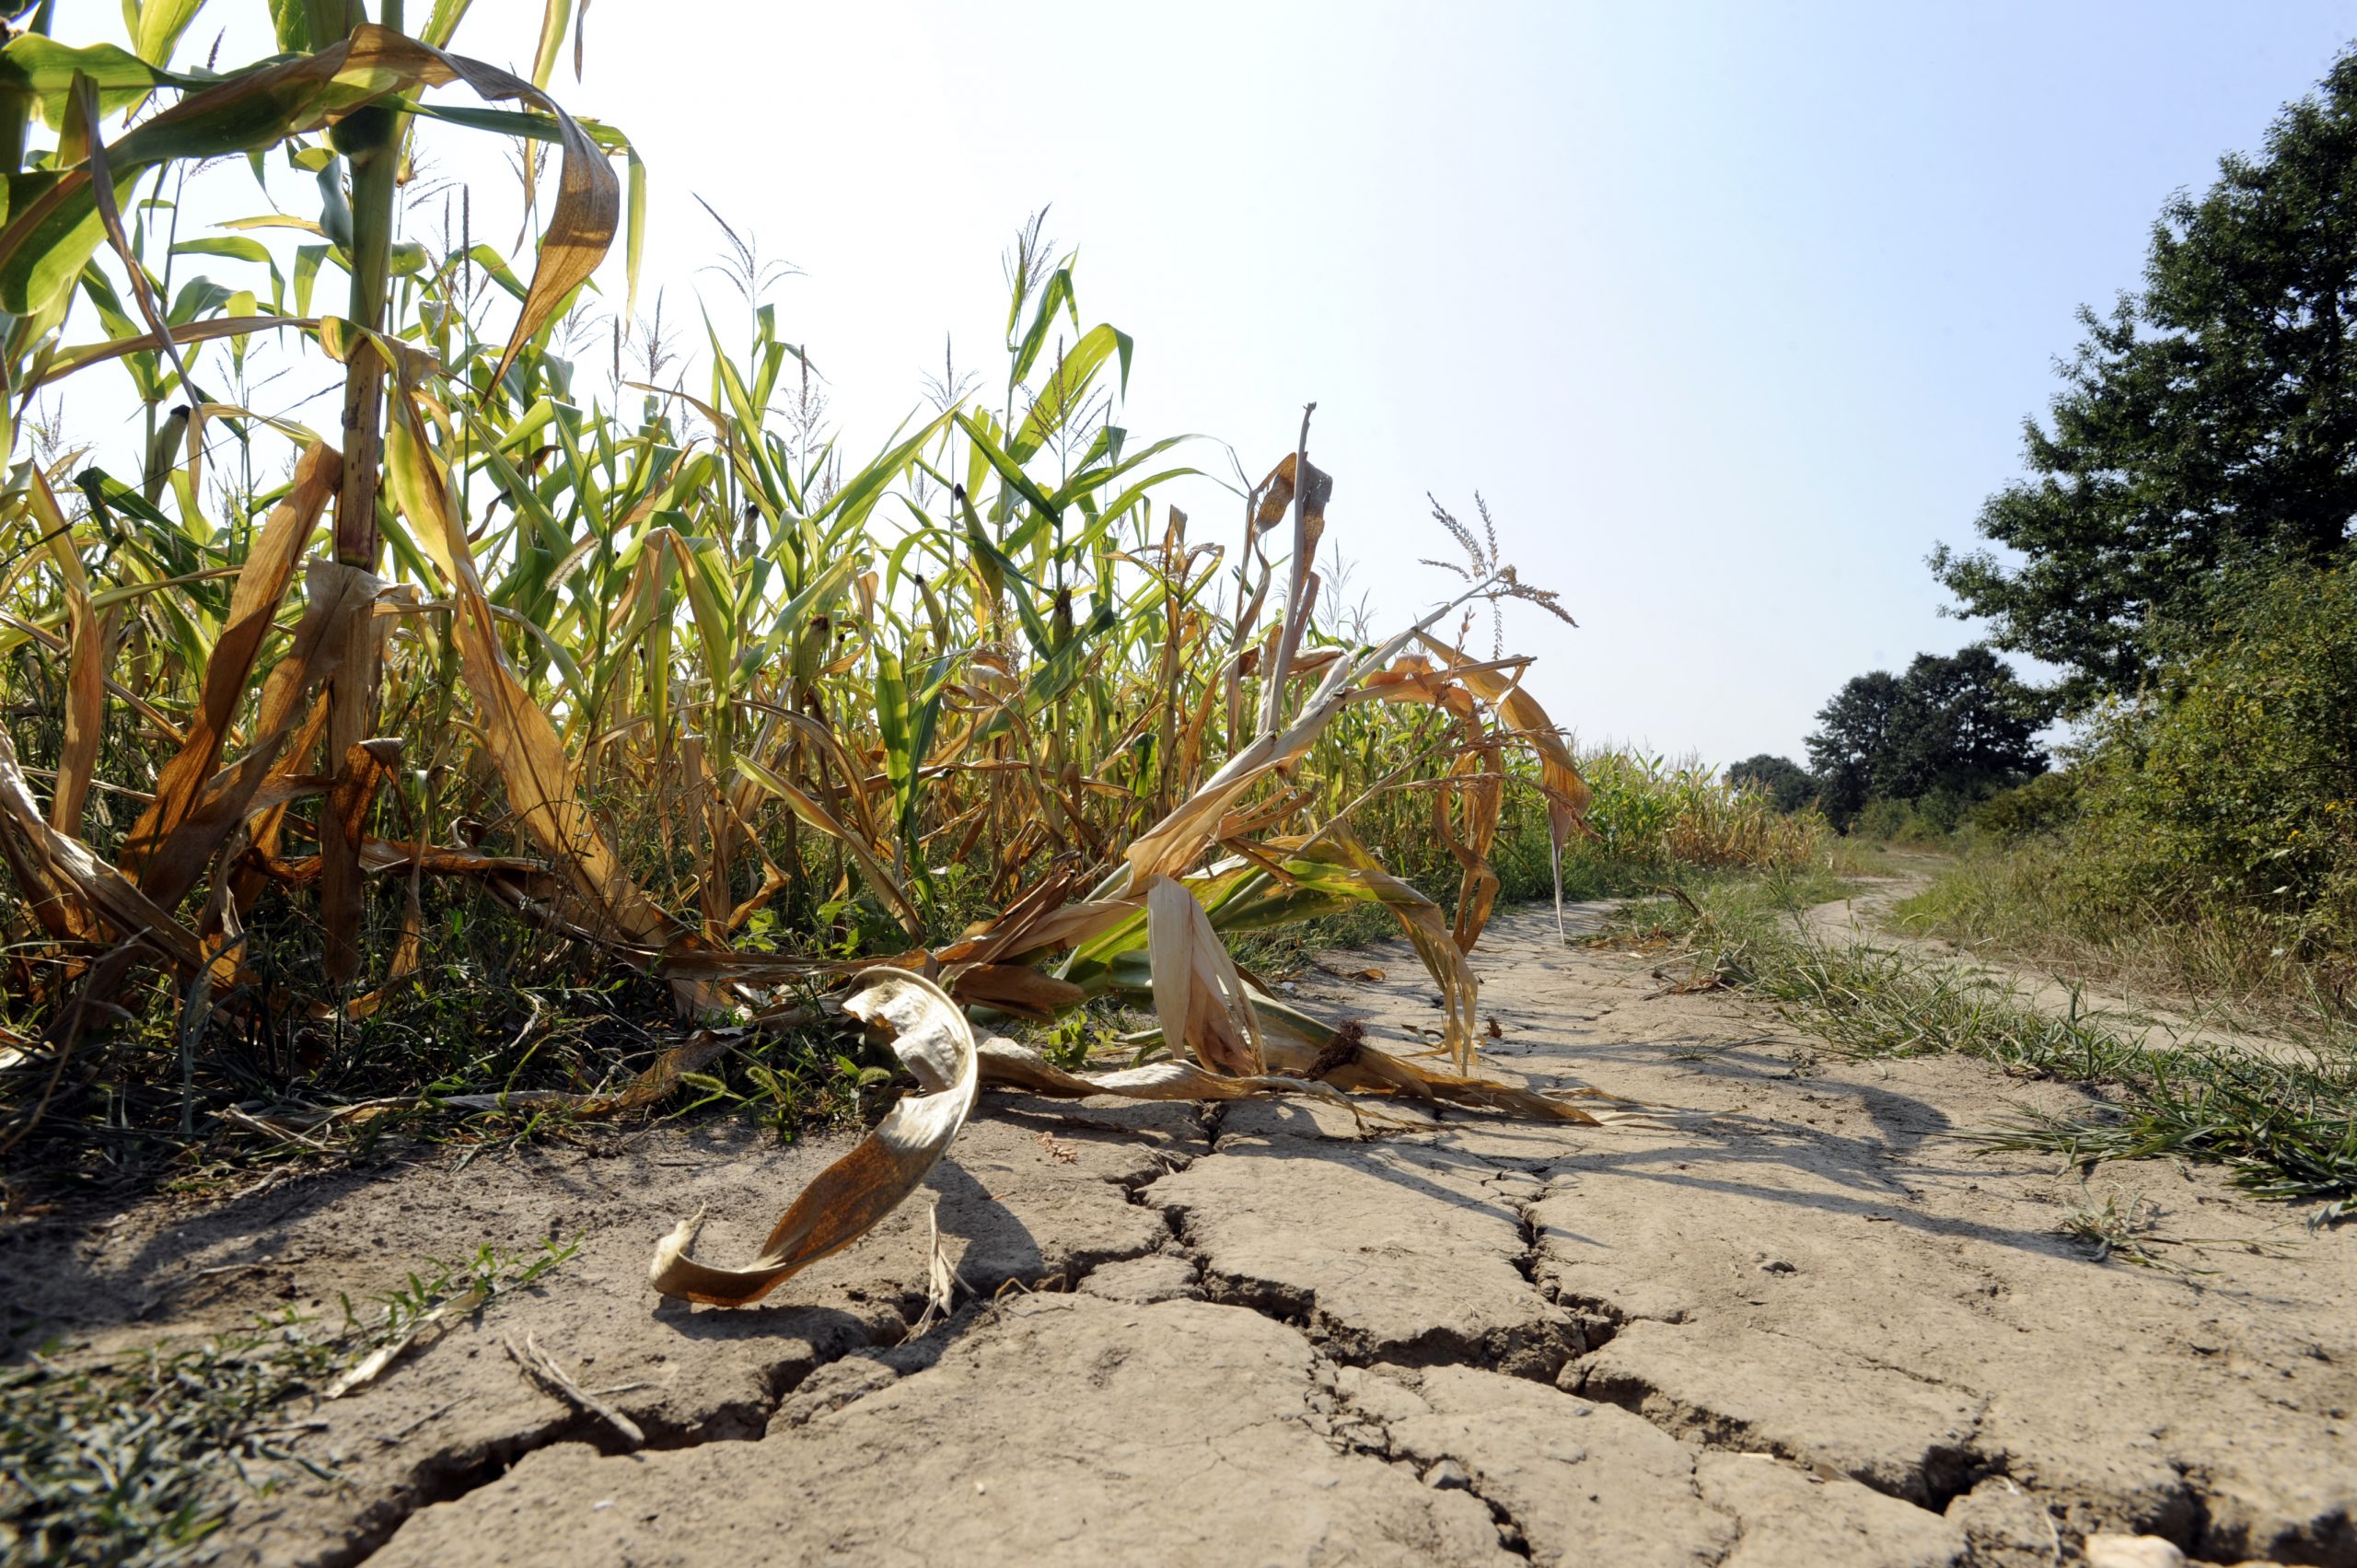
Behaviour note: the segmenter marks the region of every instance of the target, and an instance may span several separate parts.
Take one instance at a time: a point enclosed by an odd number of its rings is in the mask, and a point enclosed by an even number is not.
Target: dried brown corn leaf
[[[1170,1050],[1190,1051],[1205,1067],[1243,1076],[1258,1075],[1265,1070],[1259,1028],[1245,999],[1244,984],[1222,939],[1190,890],[1174,878],[1160,876],[1147,882],[1148,950],[1155,1006]]]
[[[75,839],[54,830],[41,813],[6,732],[0,728],[0,845],[22,886],[40,909],[60,902],[72,908],[78,922],[95,916],[125,940],[146,939],[183,972],[202,967],[208,958],[193,934],[129,879]]]
[[[1174,1058],[1102,1074],[1079,1074],[1055,1066],[1038,1052],[999,1035],[983,1035],[978,1045],[982,1082],[1054,1098],[1083,1098],[1101,1095],[1147,1101],[1227,1101],[1277,1096],[1316,1098],[1361,1111],[1341,1089],[1306,1077],[1272,1074],[1237,1076],[1212,1073],[1190,1062]]]
[[[1031,968],[1011,964],[985,963],[970,965],[956,971],[945,971],[943,979],[951,995],[965,1006],[988,1006],[1008,1014],[1043,1021],[1086,1000],[1086,993],[1079,986]]]
[[[1570,749],[1543,707],[1521,686],[1519,670],[1511,676],[1493,667],[1477,665],[1457,650],[1421,631],[1418,638],[1435,654],[1459,667],[1453,673],[1493,708],[1503,723],[1531,747],[1540,759],[1541,786],[1548,798],[1555,901],[1559,935],[1562,933],[1562,855],[1573,833],[1583,827],[1592,795]]]
[[[1475,1076],[1436,1071],[1363,1042],[1339,1051],[1330,1030],[1321,1040],[1295,1030],[1286,1011],[1256,996],[1255,1007],[1273,1028],[1264,1031],[1271,1065],[1287,1072],[1306,1073],[1316,1068],[1325,1081],[1348,1093],[1375,1094],[1493,1112],[1524,1119],[1594,1125],[1635,1118],[1636,1109],[1589,1111],[1562,1097],[1630,1105],[1615,1097],[1587,1088],[1543,1093]]]
[[[349,615],[365,613],[383,584],[364,569],[315,558],[306,564],[307,605],[288,652],[274,666],[265,680],[250,747],[242,758],[201,784],[192,801],[168,827],[159,814],[154,830],[161,835],[139,873],[141,889],[161,904],[174,904],[194,887],[224,841],[249,816],[249,805],[277,767],[280,750],[295,729],[309,693],[336,673],[343,642],[336,633]],[[176,789],[168,794],[159,786],[158,806],[181,799]],[[199,744],[192,730],[190,745]]]
[[[339,481],[342,457],[334,447],[314,443],[297,461],[292,487],[254,539],[234,585],[227,614],[204,671],[202,691],[184,742],[158,774],[156,796],[125,838],[122,864],[157,898],[172,902],[188,890],[218,843],[218,835],[198,828],[180,839],[181,829],[198,818],[213,789],[223,746],[250,691],[254,667],[293,577],[304,546]],[[318,604],[320,581],[313,580],[313,603]],[[312,627],[316,638],[325,628]]]
[[[721,1307],[756,1302],[798,1271],[854,1243],[916,1189],[954,1139],[970,1111],[979,1085],[979,1059],[973,1034],[961,1010],[937,985],[914,974],[886,969],[865,972],[865,986],[844,1001],[847,1014],[893,1029],[892,1050],[926,1092],[903,1098],[852,1152],[819,1174],[788,1208],[754,1260],[735,1269],[705,1264],[686,1256],[702,1219],[702,1213],[682,1222],[659,1244],[650,1268],[650,1281],[661,1295]]]
[[[632,880],[579,788],[579,781],[552,720],[516,678],[500,641],[498,626],[414,392],[404,384],[392,400],[387,447],[387,472],[395,499],[412,523],[416,539],[451,586],[453,636],[476,708],[476,723],[521,826],[570,881],[602,940],[652,948],[678,947],[688,934]],[[703,978],[683,975],[671,981],[680,1006],[700,1012],[726,1005],[729,997]]]

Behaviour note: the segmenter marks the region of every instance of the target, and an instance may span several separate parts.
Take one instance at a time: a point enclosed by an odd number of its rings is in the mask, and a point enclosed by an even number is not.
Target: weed
[[[2058,1233],[2084,1246],[2096,1261],[2121,1260],[2167,1272],[2212,1272],[2188,1271],[2152,1250],[2153,1245],[2171,1245],[2167,1239],[2153,1235],[2160,1213],[2157,1205],[2143,1198],[2131,1198],[2124,1209],[2116,1191],[2107,1196],[2100,1209],[2084,1200],[2070,1206],[2056,1228]]]
[[[297,1451],[301,1436],[318,1423],[298,1418],[297,1395],[321,1391],[340,1375],[410,1342],[428,1324],[483,1309],[500,1296],[528,1286],[573,1256],[575,1246],[549,1243],[535,1256],[510,1259],[487,1246],[467,1260],[427,1261],[364,1314],[344,1298],[341,1321],[331,1326],[293,1310],[258,1318],[251,1329],[181,1348],[167,1345],[78,1364],[54,1342],[0,1375],[0,1556],[23,1564],[170,1564],[195,1557],[241,1493],[270,1489],[273,1471],[291,1466],[332,1481],[332,1469]]]

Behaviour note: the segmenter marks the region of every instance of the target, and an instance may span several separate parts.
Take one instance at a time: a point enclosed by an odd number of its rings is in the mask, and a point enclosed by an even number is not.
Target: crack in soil
[[[1396,1453],[1388,1423],[1380,1414],[1364,1408],[1336,1387],[1333,1368],[1351,1364],[1337,1362],[1320,1351],[1317,1356],[1312,1391],[1307,1397],[1313,1412],[1311,1424],[1339,1454],[1364,1453],[1416,1476],[1422,1484],[1437,1489],[1462,1488],[1487,1509],[1498,1532],[1501,1548],[1526,1561],[1533,1557],[1527,1529],[1506,1503],[1484,1492],[1480,1471],[1452,1454],[1420,1468],[1414,1459]],[[1380,1442],[1366,1442],[1353,1434],[1353,1430],[1373,1429]],[[1367,1366],[1399,1365],[1388,1362],[1376,1362]],[[1328,1407],[1323,1412],[1317,1409],[1321,1397]]]
[[[1990,1476],[2007,1473],[2008,1456],[1985,1452],[1975,1444],[1989,1405],[1985,1398],[1972,1414],[1968,1430],[1959,1441],[1932,1443],[1894,1478],[1867,1468],[1837,1467],[1793,1444],[1762,1434],[1749,1420],[1696,1404],[1623,1367],[1605,1377],[1577,1367],[1564,1385],[1583,1397],[1626,1410],[1680,1440],[1722,1452],[1767,1455],[1811,1470],[1833,1469],[1874,1490],[1932,1512],[1944,1514],[1948,1506]]]
[[[1791,1444],[1763,1438],[1748,1421],[1691,1403],[1629,1371],[1595,1378],[1580,1364],[1614,1339],[1629,1318],[1612,1300],[1539,1281],[1545,1233],[1536,1208],[1549,1194],[1542,1177],[1529,1197],[1498,1194],[1515,1213],[1520,1247],[1511,1261],[1535,1295],[1571,1314],[1545,1376],[1519,1348],[1435,1331],[1408,1345],[1354,1350],[1353,1329],[1319,1311],[1315,1289],[1292,1289],[1203,1266],[1199,1290],[1212,1303],[1238,1307],[1293,1328],[1311,1342],[1317,1371],[1304,1416],[1339,1453],[1364,1452],[1411,1471],[1428,1486],[1465,1489],[1490,1512],[1504,1551],[1530,1559],[1528,1533],[1505,1503],[1485,1493],[1479,1469],[1453,1455],[1422,1466],[1396,1453],[1384,1418],[1335,1390],[1333,1369],[1462,1367],[1519,1375],[1631,1412],[1668,1434],[1702,1449],[1759,1455],[1815,1474],[1834,1472]],[[840,1409],[930,1365],[956,1340],[995,1318],[995,1300],[973,1299],[915,1342],[905,1339],[923,1309],[913,1291],[891,1304],[900,1321],[830,1347],[803,1365],[785,1359],[768,1369],[766,1396],[705,1417],[693,1427],[649,1426],[647,1449],[671,1450],[762,1437],[795,1392],[853,1356],[876,1353],[897,1376],[853,1387],[810,1411]],[[610,1428],[595,1418],[570,1411],[532,1430],[467,1453],[430,1455],[419,1467],[414,1484],[364,1514],[341,1546],[318,1559],[327,1568],[354,1568],[373,1556],[412,1514],[490,1485],[530,1452],[565,1442],[588,1442],[608,1455],[622,1451]],[[2008,1473],[2009,1456],[1979,1446],[1991,1400],[1980,1394],[1962,1438],[1932,1445],[1896,1479],[1846,1470],[1849,1479],[1940,1516],[1985,1480]],[[1158,1169],[1106,1180],[1122,1189],[1130,1203],[1159,1209],[1173,1242],[1087,1258],[1008,1283],[1023,1289],[1074,1290],[1101,1267],[1174,1250],[1202,1259],[1178,1206],[1155,1202],[1152,1189],[1164,1178],[1217,1154],[1225,1105],[1213,1105],[1198,1118],[1212,1153],[1199,1157],[1162,1151]],[[2143,1527],[2192,1551],[2235,1560],[2245,1531],[2219,1532],[2199,1478],[2180,1464],[2183,1489]],[[1695,1477],[1697,1501],[1732,1521],[1735,1536],[1719,1562],[1739,1551],[1746,1528],[1742,1514],[1703,1498]],[[2326,1543],[2278,1542],[2299,1561],[2333,1562]],[[1948,1385],[1901,1366],[1887,1366],[1922,1383]],[[1531,1179],[1527,1166],[1499,1166],[1501,1174]],[[2076,1499],[2049,1494],[2062,1507]]]
[[[907,1336],[923,1316],[923,1296],[909,1291],[888,1304],[900,1321],[817,1353],[806,1366],[788,1357],[763,1368],[764,1398],[727,1406],[691,1426],[644,1419],[644,1451],[679,1451],[714,1442],[760,1441],[790,1398],[827,1370],[865,1353],[883,1352],[878,1360],[918,1364],[894,1369],[903,1376],[930,1366],[955,1340],[993,1316],[995,1298],[970,1300],[913,1341]],[[455,1502],[495,1481],[530,1453],[568,1442],[584,1442],[610,1458],[629,1451],[608,1423],[585,1412],[571,1411],[539,1426],[469,1451],[429,1453],[412,1472],[412,1482],[364,1512],[339,1544],[315,1558],[320,1568],[357,1568],[374,1556],[412,1516],[435,1504]],[[1074,1265],[1006,1282],[1021,1290],[1073,1289],[1100,1267],[1156,1254],[1150,1247],[1076,1259]],[[1166,1152],[1161,1169],[1134,1178],[1102,1178],[1140,1206],[1153,1206],[1145,1194],[1155,1182],[1192,1164],[1192,1157]],[[859,1389],[827,1408],[841,1409],[874,1389]],[[1174,1210],[1161,1210],[1174,1237],[1178,1234]]]

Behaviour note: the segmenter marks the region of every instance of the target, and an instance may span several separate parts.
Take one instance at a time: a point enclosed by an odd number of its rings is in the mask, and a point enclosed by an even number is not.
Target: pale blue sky
[[[608,4],[591,11],[586,79],[554,84],[566,105],[625,128],[655,178],[647,284],[729,297],[699,266],[719,241],[695,194],[805,272],[774,291],[784,335],[807,340],[853,448],[867,450],[914,404],[951,331],[961,361],[993,371],[1004,308],[998,252],[1026,211],[1051,203],[1050,232],[1081,250],[1081,310],[1138,338],[1126,423],[1137,436],[1199,430],[1232,442],[1255,475],[1291,447],[1303,401],[1318,401],[1312,457],[1337,476],[1330,528],[1382,621],[1437,597],[1426,489],[1468,516],[1480,488],[1526,578],[1562,590],[1582,630],[1514,614],[1508,645],[1540,656],[1531,687],[1584,741],[1630,740],[1723,763],[1762,749],[1797,755],[1814,711],[1846,677],[1969,640],[1922,564],[1935,541],[1968,542],[1981,497],[2018,471],[2020,420],[2052,391],[2051,362],[2077,341],[2073,308],[2135,284],[2152,217],[2173,189],[2207,184],[2223,150],[2255,146],[2280,103],[2306,90],[2357,27],[2357,5],[1254,5]],[[527,59],[539,0],[479,0],[458,47],[503,64]],[[1236,504],[1201,483],[1174,491],[1203,537],[1233,538]],[[216,0],[191,38],[199,55],[227,8]]]

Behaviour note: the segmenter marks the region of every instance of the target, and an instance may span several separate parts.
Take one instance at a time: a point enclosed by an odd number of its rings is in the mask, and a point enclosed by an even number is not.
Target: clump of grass
[[[1857,889],[1852,861],[1827,852],[1801,864],[1779,864],[1761,868],[1707,868],[1657,867],[1642,890],[1648,894],[1620,905],[1590,941],[1608,946],[1658,946],[1675,942],[1714,957],[1734,949],[1751,937],[1772,934],[1780,923],[1795,923],[1809,908],[1850,896]]]
[[[463,1260],[429,1260],[364,1315],[345,1297],[340,1324],[325,1325],[295,1310],[259,1318],[251,1329],[190,1346],[164,1346],[79,1364],[54,1342],[0,1374],[0,1558],[25,1565],[113,1563],[166,1564],[195,1558],[241,1494],[269,1489],[273,1471],[291,1466],[332,1481],[333,1470],[296,1450],[307,1423],[288,1416],[297,1396],[324,1388],[339,1372],[402,1342],[446,1307],[480,1312],[501,1296],[530,1285],[574,1255],[575,1246],[549,1242],[539,1254],[510,1258],[487,1246]]]
[[[2033,1114],[1981,1137],[1988,1147],[2046,1150],[2080,1162],[2168,1156],[2223,1164],[2238,1185],[2267,1200],[2317,1205],[2309,1221],[2316,1228],[2357,1216],[2357,1073],[2348,1065],[2313,1066],[2245,1057],[2158,1051],[2146,1053],[2141,1074],[2122,1080],[2123,1100],[2110,1115],[2095,1121]]]
[[[2169,1272],[2189,1272],[2151,1249],[2151,1244],[2169,1244],[2152,1234],[2158,1220],[2158,1206],[2141,1197],[2131,1198],[2123,1209],[2117,1191],[2107,1195],[2100,1208],[2086,1201],[2071,1205],[2056,1227],[2058,1233],[2084,1246],[2096,1262],[2114,1259]]]

